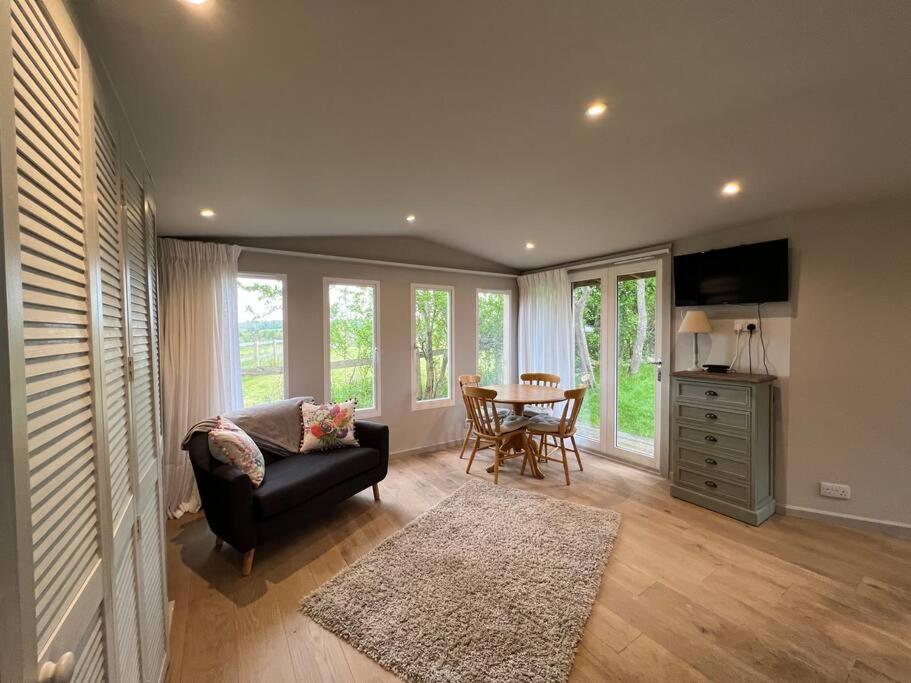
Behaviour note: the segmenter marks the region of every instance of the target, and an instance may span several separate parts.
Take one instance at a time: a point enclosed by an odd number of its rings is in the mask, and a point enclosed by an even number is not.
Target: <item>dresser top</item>
[[[707,381],[752,383],[759,384],[775,381],[777,377],[773,375],[740,373],[739,372],[717,373],[710,373],[706,371],[687,371],[676,371],[671,373],[673,377],[702,380]]]

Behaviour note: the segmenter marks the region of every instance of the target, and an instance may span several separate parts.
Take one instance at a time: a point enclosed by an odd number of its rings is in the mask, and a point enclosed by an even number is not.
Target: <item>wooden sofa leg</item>
[[[223,546],[223,542],[224,543],[223,539],[217,536],[215,538],[215,548],[220,550]]]
[[[372,487],[374,499],[377,502],[381,501],[380,500],[380,495],[379,491],[378,484],[373,484]]]
[[[242,576],[246,577],[251,574],[253,564],[255,549],[252,549],[243,554],[242,565]]]

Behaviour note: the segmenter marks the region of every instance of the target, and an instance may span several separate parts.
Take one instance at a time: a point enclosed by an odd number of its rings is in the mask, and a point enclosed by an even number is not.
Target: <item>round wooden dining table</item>
[[[497,391],[497,396],[492,400],[496,403],[509,405],[515,415],[522,416],[527,405],[536,404],[553,405],[566,400],[563,389],[556,387],[551,387],[527,384],[486,385],[482,388]],[[506,458],[525,457],[523,441],[519,432],[507,445],[512,454],[501,456],[501,464]],[[531,466],[533,476],[542,480],[544,476],[537,464],[538,459],[535,444],[531,441],[533,451],[528,460]],[[489,466],[488,472],[493,472],[493,466]]]

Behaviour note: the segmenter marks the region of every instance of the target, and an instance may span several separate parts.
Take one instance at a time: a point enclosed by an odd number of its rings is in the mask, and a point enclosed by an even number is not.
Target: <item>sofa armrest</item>
[[[241,553],[256,547],[256,536],[252,495],[253,487],[249,477],[239,469],[231,465],[219,462],[210,456],[208,449],[208,438],[206,434],[201,433],[193,436],[189,444],[189,452],[200,497],[207,521],[212,531]]]
[[[366,421],[355,421],[355,436],[361,446],[369,448],[373,448],[380,452],[381,464],[384,468],[388,467],[389,451],[389,429],[387,425]]]

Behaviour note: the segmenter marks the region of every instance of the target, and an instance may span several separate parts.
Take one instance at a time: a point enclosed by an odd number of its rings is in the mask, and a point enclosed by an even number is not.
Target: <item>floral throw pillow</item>
[[[221,462],[235,466],[249,476],[254,488],[259,487],[264,478],[265,466],[263,455],[259,448],[249,435],[231,421],[226,418],[219,416],[216,420],[215,426],[208,434],[209,449],[212,457]]]
[[[300,403],[302,432],[300,448],[300,453],[308,453],[347,446],[359,446],[354,434],[355,410],[356,401],[352,399],[338,404],[324,404],[318,405],[307,403]]]

